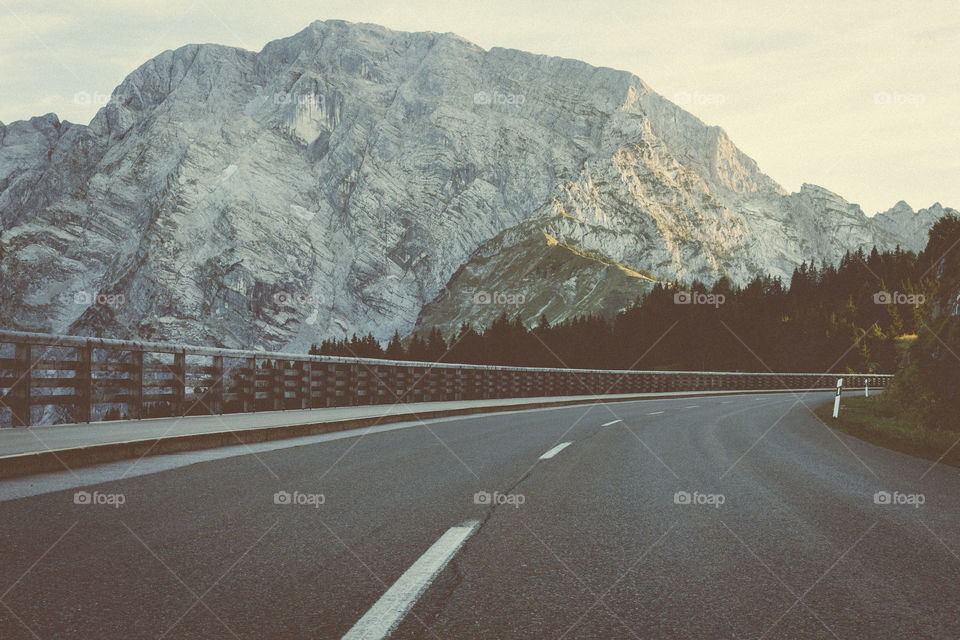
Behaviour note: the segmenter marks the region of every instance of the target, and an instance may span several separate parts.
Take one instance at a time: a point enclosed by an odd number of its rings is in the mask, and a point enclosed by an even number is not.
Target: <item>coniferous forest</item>
[[[778,278],[758,277],[741,289],[722,279],[709,288],[695,282],[688,292],[676,285],[656,284],[647,295],[609,319],[594,314],[553,325],[545,316],[528,329],[519,316],[511,317],[506,311],[489,327],[462,326],[452,335],[444,335],[436,328],[420,331],[404,342],[398,333],[384,348],[373,336],[325,341],[311,353],[405,360],[576,368],[804,372],[843,371],[893,373],[899,363],[898,347],[902,352],[930,319],[943,271],[944,253],[960,236],[960,220],[950,217],[940,222],[930,233],[931,243],[919,256],[905,251],[847,253],[837,266],[801,264],[787,283]]]

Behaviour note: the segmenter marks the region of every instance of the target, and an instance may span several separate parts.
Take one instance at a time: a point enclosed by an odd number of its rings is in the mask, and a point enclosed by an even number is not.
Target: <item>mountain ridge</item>
[[[541,255],[546,234],[577,250],[662,279],[707,280],[724,275],[739,283],[762,270],[780,274],[803,257],[835,261],[840,247],[915,245],[942,206],[920,217],[895,206],[877,221],[822,187],[789,194],[733,143],[721,127],[709,126],[660,95],[632,73],[506,48],[483,49],[459,36],[429,32],[410,33],[337,21],[316,21],[292,36],[267,43],[259,53],[220,45],[188,45],[161,53],[130,72],[87,126],[44,116],[0,126],[0,294],[10,301],[1,320],[9,327],[239,346],[302,348],[326,336],[371,331],[380,338],[411,329],[439,294],[457,288],[455,274],[473,270],[470,259],[507,229],[519,229],[541,244],[513,232],[511,249]],[[96,293],[123,296],[123,304],[96,304]],[[585,283],[609,272],[584,265]],[[454,322],[471,307],[465,302],[442,323]],[[569,313],[591,310],[568,299]],[[538,285],[548,291],[560,285],[546,277]],[[508,259],[521,266],[523,254]]]

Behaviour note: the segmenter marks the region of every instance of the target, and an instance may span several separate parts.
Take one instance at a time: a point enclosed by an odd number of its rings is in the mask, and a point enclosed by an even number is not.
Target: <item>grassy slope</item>
[[[461,321],[468,318],[476,327],[487,327],[504,310],[511,318],[519,312],[525,324],[534,325],[542,312],[554,323],[582,314],[595,313],[611,317],[648,291],[652,285],[647,276],[631,276],[624,269],[547,241],[541,232],[531,234],[517,244],[491,250],[489,256],[476,255],[452,277],[445,291],[422,309],[417,328],[438,326],[445,334],[455,330]],[[525,294],[526,298],[521,307],[490,305],[471,305],[475,291]],[[501,241],[503,234],[494,241]]]
[[[833,400],[817,408],[815,413],[827,425],[874,444],[926,459],[939,461],[944,464],[960,467],[960,433],[949,431],[938,431],[922,426],[916,421],[890,410],[881,396],[866,398],[862,396],[848,396],[842,398],[838,420],[832,418]]]

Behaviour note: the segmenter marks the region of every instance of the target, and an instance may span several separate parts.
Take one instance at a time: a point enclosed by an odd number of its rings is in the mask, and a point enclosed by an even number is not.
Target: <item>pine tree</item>
[[[407,359],[412,361],[425,362],[429,361],[429,356],[426,343],[420,336],[419,334],[415,334],[411,340],[407,350]]]
[[[434,327],[430,332],[427,339],[426,348],[427,359],[432,362],[438,362],[443,359],[447,352],[447,346],[442,334],[438,328]]]
[[[388,345],[384,355],[386,359],[393,360],[404,360],[406,356],[406,353],[403,347],[398,330],[396,330]]]

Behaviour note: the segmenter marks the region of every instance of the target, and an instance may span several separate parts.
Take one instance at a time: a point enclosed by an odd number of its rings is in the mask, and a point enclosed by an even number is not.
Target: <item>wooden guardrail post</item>
[[[344,373],[343,369],[345,365],[337,362],[327,364],[327,382],[328,398],[327,407],[334,407],[341,406],[345,403],[342,401],[343,394],[342,388],[344,384],[343,379]]]
[[[371,387],[372,391],[372,397],[371,404],[382,404],[392,402],[392,397],[389,393],[388,389],[390,388],[388,380],[393,367],[389,365],[375,365],[371,367],[373,374],[373,379]]]
[[[426,402],[431,401],[433,397],[436,379],[436,371],[432,364],[428,364],[421,379],[421,393],[420,400]]]
[[[310,399],[310,408],[326,407],[326,398],[324,386],[326,377],[325,373],[326,369],[326,364],[311,364],[308,380]]]
[[[299,371],[301,402],[301,408],[313,409],[313,397],[311,385],[311,377],[312,363],[308,361],[298,361]]]
[[[130,401],[127,406],[127,413],[129,418],[134,420],[143,418],[144,414],[143,407],[143,385],[144,375],[143,358],[143,352],[139,350],[131,351],[131,361],[132,367],[130,373]]]
[[[77,347],[78,365],[76,372],[76,379],[74,391],[76,398],[76,414],[75,419],[79,422],[89,423],[91,419],[92,398],[93,394],[92,347],[88,341],[84,346]]]
[[[455,394],[449,373],[449,369],[445,368],[438,369],[438,383],[437,398],[440,400],[452,400]]]
[[[375,404],[388,404],[394,402],[394,397],[392,393],[393,385],[392,379],[395,366],[386,363],[385,365],[373,367],[376,376],[374,388],[375,388],[374,401]]]
[[[321,381],[321,386],[323,397],[322,407],[331,407],[336,405],[336,364],[327,362],[322,365],[323,373]]]
[[[443,377],[443,370],[432,365],[429,370],[428,377],[428,390],[430,401],[436,401],[442,399],[441,393]]]
[[[240,379],[239,391],[241,399],[241,410],[244,412],[256,412],[256,361],[255,357],[244,358],[243,372]]]
[[[292,395],[293,405],[295,409],[303,409],[303,400],[301,392],[302,386],[302,372],[299,361],[284,362],[282,373],[282,378],[285,398],[288,389]],[[284,407],[287,408],[288,404],[285,400]]]
[[[354,386],[356,394],[356,405],[368,405],[372,403],[370,399],[373,385],[372,376],[368,366],[359,366],[357,368]]]
[[[271,384],[272,410],[285,410],[285,405],[286,395],[284,379],[284,369],[287,363],[274,358],[271,362]]]
[[[176,416],[183,416],[186,412],[185,400],[186,392],[186,364],[185,351],[179,351],[174,354],[174,360],[171,371],[173,375],[171,383],[174,397],[172,414]]]
[[[406,393],[407,383],[407,372],[405,367],[401,366],[392,366],[389,381],[391,393],[388,396],[388,402],[400,402],[404,397]]]
[[[350,363],[345,366],[346,383],[344,390],[344,406],[355,406],[359,404],[359,395],[358,390],[359,382],[359,369],[358,365],[354,363]]]
[[[216,414],[223,414],[224,398],[223,380],[224,372],[223,356],[212,356],[211,378],[212,382],[208,393],[210,394],[212,407],[209,408]]]
[[[25,427],[30,426],[31,405],[30,401],[31,391],[31,344],[16,343],[14,347],[14,363],[13,372],[14,382],[8,394],[8,402],[12,415],[12,425]]]

